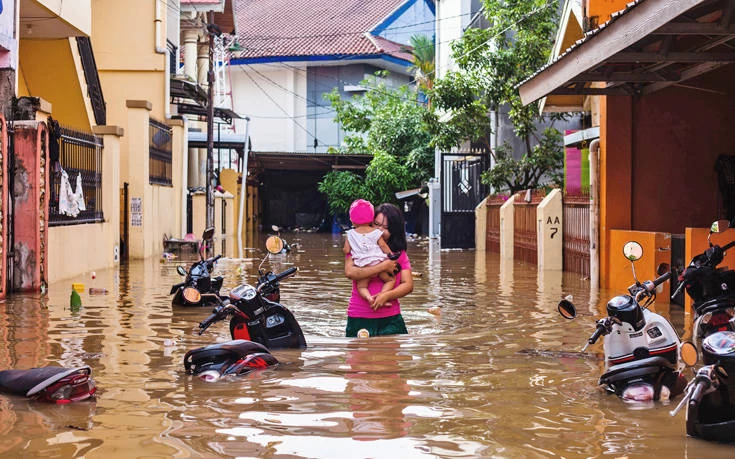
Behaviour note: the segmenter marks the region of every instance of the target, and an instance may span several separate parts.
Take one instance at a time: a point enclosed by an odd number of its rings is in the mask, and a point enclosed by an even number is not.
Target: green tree
[[[336,119],[348,133],[344,139],[342,147],[329,150],[334,153],[355,154],[369,154],[373,157],[363,174],[350,171],[330,171],[319,185],[319,190],[326,195],[331,213],[346,212],[352,200],[362,197],[376,204],[384,202],[397,202],[395,192],[417,187],[432,176],[434,154],[430,135],[423,123],[427,108],[418,101],[416,91],[406,86],[398,88],[389,88],[378,77],[360,83],[368,89],[363,95],[349,99],[342,99],[337,89],[325,96],[336,110]],[[386,72],[379,72],[376,76],[384,76]]]
[[[410,38],[411,46],[410,51],[413,57],[413,68],[415,80],[421,91],[426,92],[432,89],[435,75],[435,45],[434,38],[424,35],[414,35]]]
[[[498,191],[507,190],[511,192],[538,187],[543,179],[558,181],[563,163],[563,152],[560,133],[555,129],[540,129],[540,123],[547,120],[546,115],[540,115],[538,102],[523,106],[516,86],[547,62],[554,39],[557,23],[558,2],[554,0],[483,0],[484,13],[490,24],[488,29],[468,29],[461,38],[452,44],[453,57],[459,69],[436,81],[431,96],[434,110],[427,118],[436,146],[443,150],[468,142],[483,144],[493,157],[496,166],[483,174],[483,182],[492,186]],[[493,131],[488,113],[502,109],[507,111],[515,133],[522,142],[524,151],[514,153],[509,143],[492,150],[489,139]],[[559,119],[564,115],[552,115],[550,119]]]

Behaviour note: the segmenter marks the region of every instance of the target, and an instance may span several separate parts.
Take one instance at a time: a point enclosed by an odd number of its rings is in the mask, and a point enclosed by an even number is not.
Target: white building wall
[[[451,42],[461,37],[464,30],[470,22],[471,18],[471,0],[437,0],[436,5],[436,48],[435,67],[437,78],[441,78],[445,76],[447,72],[454,68],[454,63],[451,57]]]
[[[232,66],[230,73],[233,89],[233,110],[240,115],[250,117],[249,133],[253,151],[307,152],[306,113],[306,69],[292,64],[287,65],[277,64],[258,64],[256,65]],[[245,120],[236,120],[236,133],[245,133]]]

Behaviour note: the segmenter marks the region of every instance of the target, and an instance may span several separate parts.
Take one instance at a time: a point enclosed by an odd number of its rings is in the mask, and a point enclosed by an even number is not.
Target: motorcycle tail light
[[[185,289],[184,288],[183,295],[184,298],[187,302],[192,303],[198,303],[201,299],[201,294],[197,289],[190,287]]]
[[[95,394],[97,389],[93,379],[86,373],[76,373],[63,378],[46,388],[39,396],[40,400],[61,404],[74,402],[84,400],[91,397]]]
[[[719,327],[728,324],[731,316],[724,312],[717,312],[711,315],[711,317],[707,323],[713,327]]]

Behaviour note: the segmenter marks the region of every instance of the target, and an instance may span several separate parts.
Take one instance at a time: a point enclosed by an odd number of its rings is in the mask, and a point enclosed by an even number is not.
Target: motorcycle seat
[[[600,377],[600,383],[611,383],[649,375],[654,375],[658,373],[661,368],[667,368],[672,370],[676,369],[675,365],[665,358],[658,356],[654,356],[643,359],[627,362],[617,365],[612,366],[609,370]]]
[[[73,368],[67,368],[56,366],[48,366],[46,367],[35,368],[24,370],[10,370],[0,371],[0,387],[10,393],[31,397],[47,387],[69,375],[80,372],[91,374],[91,368],[88,366]]]

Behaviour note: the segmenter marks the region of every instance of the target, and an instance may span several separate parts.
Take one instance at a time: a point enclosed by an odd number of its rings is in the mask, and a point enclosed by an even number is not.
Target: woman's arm
[[[346,277],[352,280],[360,280],[374,277],[384,271],[388,271],[395,268],[397,262],[387,259],[374,266],[358,267],[354,265],[354,262],[351,256],[347,256],[345,260],[345,273]]]
[[[412,271],[409,269],[402,269],[400,273],[401,277],[400,284],[395,287],[391,290],[385,292],[381,292],[375,296],[371,306],[373,310],[376,310],[392,300],[397,299],[409,294],[413,291],[413,282]]]

